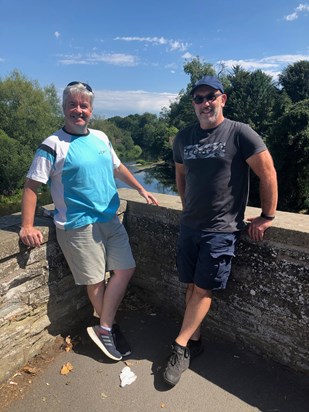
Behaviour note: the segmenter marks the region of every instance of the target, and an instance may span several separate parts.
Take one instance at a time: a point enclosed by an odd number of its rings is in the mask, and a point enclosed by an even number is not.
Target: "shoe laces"
[[[169,362],[171,366],[173,366],[179,364],[182,356],[182,352],[181,354],[175,347],[173,347],[173,351],[169,358]],[[183,352],[183,356],[184,358],[188,358],[189,356],[189,352],[188,348],[185,348]]]

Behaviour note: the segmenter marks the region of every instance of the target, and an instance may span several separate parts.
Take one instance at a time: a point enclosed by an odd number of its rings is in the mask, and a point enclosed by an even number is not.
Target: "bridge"
[[[264,241],[260,243],[253,242],[244,234],[241,240],[228,289],[215,295],[213,304],[202,330],[203,336],[230,345],[234,345],[283,367],[299,376],[307,377],[309,370],[308,286],[309,274],[309,215],[278,212],[273,225],[267,232]],[[36,224],[43,231],[44,243],[39,249],[29,249],[19,243],[18,237],[20,214],[0,218],[0,352],[1,360],[0,381],[5,382],[47,345],[52,344],[59,335],[70,335],[93,316],[84,287],[75,286],[68,267],[56,241],[53,223],[49,218],[37,217]],[[128,231],[133,252],[137,262],[137,270],[131,285],[140,300],[159,308],[166,318],[181,317],[184,307],[184,289],[178,281],[174,258],[181,204],[178,196],[158,195],[160,207],[149,206],[131,189],[120,189],[121,204],[119,214]],[[247,207],[246,216],[256,216],[260,210]]]

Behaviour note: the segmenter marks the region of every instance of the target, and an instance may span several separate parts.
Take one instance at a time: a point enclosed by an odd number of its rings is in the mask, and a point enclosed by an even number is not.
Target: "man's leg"
[[[167,366],[164,371],[163,376],[165,381],[170,385],[174,386],[179,382],[181,375],[190,365],[190,351],[187,345],[191,337],[197,336],[200,332],[200,325],[207,314],[211,305],[212,295],[211,291],[200,288],[194,284],[190,284],[188,287],[186,297],[186,307],[181,329],[172,348],[172,353],[169,358]]]
[[[129,268],[131,269],[115,270],[114,271],[106,287],[104,281],[93,285],[87,285],[87,290],[88,296],[95,310],[99,316],[101,326],[111,328],[113,324],[116,313],[121,302],[125,294],[128,284],[134,273],[135,268]]]
[[[194,285],[195,284],[191,283],[187,285],[185,301],[186,308],[187,306],[189,301],[192,295],[194,289]],[[201,324],[192,335],[190,339],[193,340],[197,341],[200,339],[201,333]]]
[[[102,310],[103,305],[103,301],[105,289],[105,281],[103,281],[95,284],[87,285],[87,293],[90,301],[95,311],[100,318]]]
[[[180,345],[184,347],[186,346],[190,338],[193,338],[194,340],[198,340],[200,336],[200,327],[203,320],[207,314],[211,305],[212,297],[212,292],[208,290],[203,289],[191,283],[188,287],[186,297],[186,307],[181,329],[178,336],[175,341]]]
[[[91,338],[107,356],[114,360],[120,360],[123,356],[128,355],[131,351],[128,345],[118,327],[117,330],[114,330],[113,323],[119,306],[125,294],[127,286],[136,268],[129,268],[131,269],[115,270],[106,287],[103,281],[94,285],[88,285],[87,288],[89,298],[96,311],[100,316],[100,325],[87,328],[87,332]],[[117,336],[117,341],[114,340]]]
[[[113,324],[118,308],[124,296],[129,282],[135,272],[135,268],[129,268],[131,269],[114,270],[112,275],[105,290],[102,308],[101,312],[99,312],[100,316],[100,325],[111,328]]]

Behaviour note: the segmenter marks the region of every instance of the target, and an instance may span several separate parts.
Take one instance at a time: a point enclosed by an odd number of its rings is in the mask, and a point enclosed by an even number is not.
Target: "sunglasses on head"
[[[217,94],[215,93],[210,93],[204,96],[198,95],[197,95],[191,99],[195,102],[193,103],[199,104],[203,103],[205,101],[209,103],[214,102],[217,98],[218,97],[222,95],[222,93]]]
[[[70,82],[67,86],[67,87],[79,84],[82,84],[89,92],[93,93],[93,91],[91,87],[86,83],[81,82],[77,81],[72,81],[74,82]]]

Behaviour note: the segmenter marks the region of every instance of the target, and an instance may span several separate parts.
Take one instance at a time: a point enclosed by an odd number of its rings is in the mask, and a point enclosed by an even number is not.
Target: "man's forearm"
[[[185,180],[182,178],[176,176],[176,185],[179,196],[180,196],[183,208],[184,208],[185,204]]]
[[[278,193],[276,173],[272,173],[271,175],[266,178],[260,180],[260,199],[261,207],[262,211],[265,215],[274,216],[276,211],[278,198]]]
[[[34,219],[36,206],[37,202],[37,193],[35,192],[30,188],[29,187],[25,187],[23,195],[22,204],[22,227],[32,227],[34,223]]]

